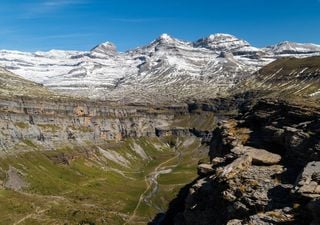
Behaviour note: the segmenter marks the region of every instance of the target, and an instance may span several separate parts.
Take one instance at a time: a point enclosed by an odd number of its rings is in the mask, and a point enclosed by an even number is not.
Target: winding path
[[[164,171],[162,168],[164,165],[177,158],[180,157],[180,153],[174,156],[175,157],[170,158],[167,160],[158,165],[153,171],[146,176],[145,176],[144,180],[146,184],[146,188],[144,192],[140,195],[139,199],[133,212],[129,218],[123,225],[127,225],[128,224],[133,220],[136,215],[137,211],[139,208],[142,202],[145,198],[146,193],[147,194],[155,180],[156,184],[157,184],[156,178]]]

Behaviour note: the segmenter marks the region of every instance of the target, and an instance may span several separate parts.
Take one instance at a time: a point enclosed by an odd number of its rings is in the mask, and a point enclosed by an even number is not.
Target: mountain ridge
[[[279,58],[286,57],[295,57],[299,58],[320,55],[320,46],[313,44],[305,44],[285,42],[263,48],[257,48],[251,45],[246,41],[229,34],[217,33],[193,42],[179,40],[167,34],[163,34],[147,45],[123,52],[118,52],[115,45],[110,42],[101,43],[89,51],[73,51],[53,50],[46,52],[37,52],[33,53],[14,51],[0,50],[0,66],[27,79],[43,84],[48,87],[64,93],[86,96],[96,99],[135,101],[179,101],[190,98],[203,98],[210,97],[205,93],[210,93],[210,96],[225,93],[241,80],[249,76],[267,64]]]

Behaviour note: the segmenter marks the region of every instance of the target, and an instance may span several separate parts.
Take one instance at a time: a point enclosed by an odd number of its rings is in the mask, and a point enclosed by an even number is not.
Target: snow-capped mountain
[[[157,100],[161,99],[170,100],[185,98],[211,97],[216,93],[220,93],[236,84],[240,80],[250,75],[265,65],[282,56],[304,57],[314,55],[320,55],[320,45],[285,42],[264,48],[257,48],[252,46],[246,41],[228,34],[216,34],[191,42],[179,40],[168,35],[164,34],[149,44],[123,53],[117,51],[115,45],[110,42],[103,43],[95,47],[90,51],[68,51],[52,50],[48,52],[38,52],[32,53],[4,50],[0,51],[0,65],[13,72],[27,79],[41,83],[56,90],[98,98],[138,100]]]
[[[276,45],[268,47],[272,53],[277,54],[306,54],[319,53],[320,51],[320,45],[312,44],[304,44],[286,41],[285,41]]]

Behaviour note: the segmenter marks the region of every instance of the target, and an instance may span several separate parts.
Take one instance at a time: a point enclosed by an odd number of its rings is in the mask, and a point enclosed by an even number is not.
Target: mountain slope
[[[0,97],[26,96],[34,97],[38,97],[42,96],[42,97],[51,95],[53,97],[53,93],[51,92],[46,88],[42,85],[33,82],[22,78],[0,67]]]
[[[248,89],[260,91],[266,91],[272,95],[284,97],[294,97],[292,96],[310,97],[320,99],[320,56],[315,56],[313,57],[299,59],[297,58],[283,58],[276,61],[264,67],[255,73],[248,79],[243,82],[239,89]]]
[[[102,43],[89,51],[64,51],[54,50],[47,52],[38,52],[32,53],[0,50],[0,65],[13,72],[33,81],[39,82],[49,87],[60,91],[94,98],[130,101],[178,101],[190,98],[198,99],[216,95],[221,94],[263,66],[277,59],[285,56],[304,57],[320,54],[320,49],[319,45],[285,42],[264,48],[257,48],[252,46],[246,41],[228,34],[217,34],[206,37],[193,42],[182,41],[164,34],[149,44],[123,53],[117,51],[115,45],[109,42]]]

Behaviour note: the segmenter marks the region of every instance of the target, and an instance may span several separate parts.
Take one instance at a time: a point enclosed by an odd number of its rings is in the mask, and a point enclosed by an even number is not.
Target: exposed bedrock
[[[9,99],[1,99],[0,104],[0,148],[2,151],[21,150],[21,143],[32,146],[39,144],[54,148],[58,144],[65,142],[83,142],[87,141],[94,142],[109,140],[119,141],[129,137],[146,137],[167,136],[171,135],[184,137],[187,136],[193,136],[202,137],[207,141],[211,140],[211,131],[215,125],[216,121],[213,112],[205,111],[190,111],[187,104],[164,106],[134,105],[123,105],[107,102],[99,102],[80,100],[43,100],[17,97]],[[208,127],[208,120],[212,123]],[[193,124],[197,125],[196,129]]]
[[[268,224],[319,224],[320,178],[320,141],[319,130],[320,112],[318,106],[303,106],[278,100],[264,99],[248,107],[240,107],[239,116],[221,120],[218,127],[213,131],[210,146],[210,163],[199,163],[198,168],[199,178],[191,184],[187,191],[185,189],[170,205],[167,216],[161,224],[190,225],[215,225],[226,224],[231,225]],[[175,203],[180,202],[179,208]]]

